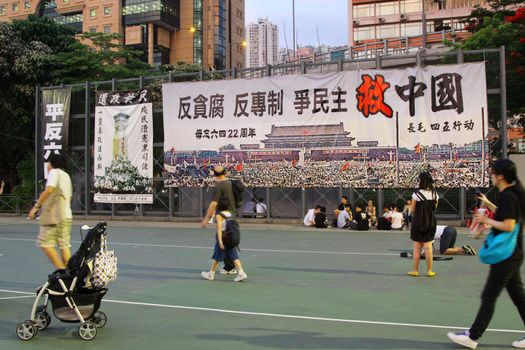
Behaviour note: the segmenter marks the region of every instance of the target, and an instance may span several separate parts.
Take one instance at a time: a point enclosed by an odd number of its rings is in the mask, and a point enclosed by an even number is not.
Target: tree
[[[2,130],[0,130],[0,149],[10,151],[0,153],[0,174],[5,174],[8,178],[15,179],[17,172],[16,165],[29,154],[34,152],[34,135],[35,85],[44,86],[100,80],[109,80],[113,78],[127,78],[144,74],[150,70],[150,66],[137,59],[142,53],[126,48],[119,44],[120,37],[116,34],[88,33],[81,35],[82,42],[76,39],[75,32],[72,28],[55,23],[52,19],[46,17],[31,16],[26,20],[16,20],[10,23],[0,21],[0,95],[0,103]],[[83,42],[90,42],[93,46],[88,46]]]
[[[467,29],[474,34],[457,47],[468,50],[491,48],[498,48],[505,45],[506,57],[507,101],[508,115],[514,117],[518,124],[525,127],[525,7],[518,7],[523,2],[514,0],[489,0],[488,8],[477,6],[468,19]],[[499,63],[495,62],[488,66],[488,70],[493,70],[495,74],[499,75]],[[488,76],[492,75],[489,71]]]

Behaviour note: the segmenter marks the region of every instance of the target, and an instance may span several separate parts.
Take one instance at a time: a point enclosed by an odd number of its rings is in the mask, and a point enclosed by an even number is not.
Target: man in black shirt
[[[355,213],[356,230],[362,231],[366,231],[369,230],[370,224],[370,218],[369,214],[364,211],[362,206],[358,205],[355,209],[356,215]]]

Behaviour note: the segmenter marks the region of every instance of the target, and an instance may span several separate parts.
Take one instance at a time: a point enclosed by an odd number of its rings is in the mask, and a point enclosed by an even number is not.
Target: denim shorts
[[[225,250],[221,250],[219,246],[218,241],[216,241],[212,258],[216,261],[220,262],[224,261],[227,256],[231,261],[238,260],[239,256],[237,248],[226,248],[225,246]]]

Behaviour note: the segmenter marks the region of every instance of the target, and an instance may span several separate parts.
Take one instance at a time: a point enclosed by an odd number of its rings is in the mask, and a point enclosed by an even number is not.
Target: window
[[[103,34],[110,34],[111,32],[111,26],[104,26],[103,32],[105,33]]]
[[[371,39],[374,38],[374,27],[368,26],[370,27],[359,27],[354,29],[354,40],[358,41]]]
[[[378,3],[378,15],[381,16],[385,16],[392,15],[398,13],[398,9],[397,2],[386,2],[382,3]]]
[[[107,16],[111,15],[112,11],[112,7],[111,6],[108,6],[104,7],[104,15]]]
[[[0,15],[5,15],[6,13],[6,6],[4,5],[0,5]]]
[[[12,12],[17,12],[19,8],[19,7],[18,3],[14,3],[13,5],[12,3]]]
[[[380,25],[382,26],[378,26],[378,30],[377,37],[379,39],[390,38],[399,36],[398,31],[398,26],[396,25]]]
[[[91,27],[90,29],[89,27],[89,32],[92,33],[96,33],[97,31],[97,27]]]
[[[97,9],[95,8],[91,9],[90,10],[90,17],[93,18],[97,16]]]
[[[24,8],[25,10],[29,10],[31,7],[31,3],[29,1],[25,1],[24,4]]]
[[[417,36],[422,35],[422,25],[419,21],[418,23],[407,23],[401,24],[401,36],[405,37]]]
[[[368,17],[373,16],[373,4],[368,4],[364,5],[359,5],[353,6],[353,17],[356,18]]]
[[[419,0],[402,0],[401,3],[401,13],[411,13],[418,12],[418,14],[421,10],[421,1]]]

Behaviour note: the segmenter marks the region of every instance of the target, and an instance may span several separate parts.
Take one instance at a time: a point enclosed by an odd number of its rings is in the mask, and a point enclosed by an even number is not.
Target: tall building
[[[244,28],[245,0],[71,0],[41,0],[33,1],[11,0],[0,0],[0,20],[24,19],[31,14],[50,17],[59,23],[71,26],[79,33],[88,32],[118,33],[122,35],[121,43],[143,51],[144,55],[143,60],[154,66],[182,61],[198,64],[205,69],[226,69],[244,66]]]
[[[376,42],[385,39],[418,36],[422,36],[422,6],[424,1],[427,33],[440,32],[444,30],[464,30],[465,24],[461,21],[470,14],[474,6],[486,4],[484,0],[388,0],[384,1],[374,0],[348,0],[348,16],[349,44],[353,46],[369,42]]]
[[[267,18],[259,18],[257,23],[252,23],[247,26],[247,54],[246,61],[247,67],[261,67],[269,64],[272,65],[279,63],[279,41],[278,26],[267,20]]]

